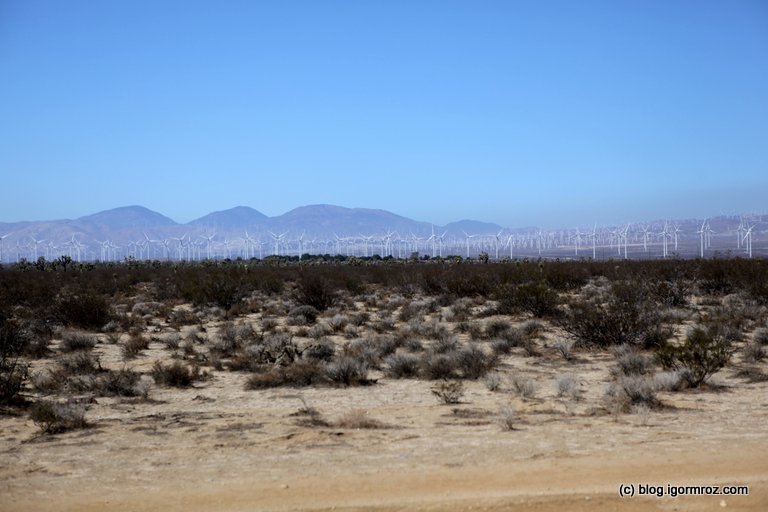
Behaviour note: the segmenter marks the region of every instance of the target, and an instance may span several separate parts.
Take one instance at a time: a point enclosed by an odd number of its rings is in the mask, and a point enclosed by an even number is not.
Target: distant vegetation
[[[151,385],[186,388],[202,385],[220,371],[245,372],[243,386],[250,390],[287,386],[372,386],[382,379],[421,379],[433,381],[432,390],[444,404],[462,401],[464,382],[482,380],[491,392],[510,391],[522,400],[534,400],[540,385],[522,376],[501,377],[501,363],[509,357],[546,358],[564,365],[576,365],[581,351],[610,350],[616,358],[604,408],[622,413],[640,406],[652,409],[661,407],[658,392],[705,386],[712,376],[729,364],[740,347],[741,374],[751,381],[763,380],[768,338],[768,262],[761,260],[552,261],[524,260],[497,264],[459,258],[415,260],[309,256],[247,260],[190,262],[128,261],[123,263],[81,264],[66,258],[0,267],[0,406],[24,408],[37,399],[31,415],[45,433],[54,433],[85,426],[85,404],[70,402],[74,394],[148,398]],[[128,367],[103,367],[101,355],[111,344],[126,364],[152,355],[154,365],[144,374]],[[561,400],[578,400],[578,376],[570,371],[556,380]],[[31,371],[39,359],[51,359],[45,370]],[[505,424],[509,431],[519,415],[510,413]]]

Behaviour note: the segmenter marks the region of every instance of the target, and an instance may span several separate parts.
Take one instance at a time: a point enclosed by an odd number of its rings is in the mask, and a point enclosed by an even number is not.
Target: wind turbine
[[[439,257],[442,258],[443,256],[443,249],[444,239],[448,231],[444,231],[442,235],[437,236],[438,241]]]
[[[426,240],[427,242],[431,241],[432,251],[432,258],[435,258],[437,254],[437,236],[435,233],[434,229],[434,225],[432,225],[431,230],[431,235]]]
[[[648,253],[647,243],[648,237],[649,231],[648,233],[649,227],[649,226],[645,225],[647,226],[642,226],[641,228],[643,232],[643,242],[644,252]]]
[[[700,234],[700,257],[703,258],[704,256],[705,241],[706,235],[706,231],[705,227],[707,223],[706,219],[705,219],[700,229],[695,232],[699,234]]]
[[[11,235],[13,233],[7,233],[7,234],[0,236],[0,263],[1,265],[4,260],[3,259],[3,243],[4,239]]]
[[[215,233],[211,235],[202,235],[199,237],[205,240],[206,240],[206,255],[207,253],[206,259],[211,260],[212,256],[211,248],[213,240],[216,235]]]
[[[287,234],[289,232],[287,231],[279,235],[276,234],[270,231],[269,232],[275,243],[275,255],[279,256],[279,246]]]
[[[581,234],[579,229],[577,226],[575,234],[571,237],[569,238],[575,241],[575,255],[578,256],[578,251],[580,246],[581,240]]]
[[[34,260],[37,261],[38,257],[38,251],[37,249],[39,244],[43,243],[47,240],[41,239],[43,240],[38,240],[34,237],[30,236],[29,238],[31,239],[34,245],[33,246]]]
[[[501,235],[503,231],[504,230],[500,230],[497,234],[494,235],[495,254],[495,258],[498,262],[499,258],[499,248],[501,240]]]
[[[466,238],[466,257],[469,258],[470,256],[470,239],[477,237],[479,235],[470,235],[464,231],[462,230]]]
[[[514,234],[510,234],[507,241],[505,245],[510,248],[510,257],[509,255],[510,260],[513,259],[514,242],[515,242]]]
[[[592,259],[596,261],[596,240],[597,236],[596,231],[596,223],[593,228],[593,231],[586,236],[589,236],[587,237],[592,239],[592,244],[593,254]]]
[[[103,241],[95,240],[96,243],[101,246],[100,253],[100,261],[102,262],[106,261],[106,257],[108,244],[108,240]]]
[[[751,259],[752,257],[752,231],[755,226],[756,225],[753,225],[748,228],[747,228],[744,236],[744,240],[746,243],[746,250],[749,258]]]
[[[744,221],[743,216],[741,219],[740,217],[740,222],[738,228],[736,229],[737,239],[737,249],[741,249],[742,238],[743,238],[746,231],[746,229],[744,225]]]

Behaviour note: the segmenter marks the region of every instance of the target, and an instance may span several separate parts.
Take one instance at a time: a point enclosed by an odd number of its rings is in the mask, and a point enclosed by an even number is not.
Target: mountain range
[[[396,232],[402,237],[429,237],[433,231],[439,235],[447,231],[447,236],[463,237],[463,232],[488,235],[497,233],[505,228],[497,224],[470,220],[463,220],[442,226],[415,220],[382,209],[350,208],[324,204],[298,207],[278,216],[270,217],[249,206],[239,206],[226,210],[213,212],[184,224],[178,223],[166,216],[142,206],[124,206],[73,219],[0,223],[0,236],[10,234],[4,241],[7,247],[19,241],[25,244],[37,240],[67,241],[73,237],[89,240],[110,240],[118,244],[144,238],[161,239],[191,235],[216,235],[217,239],[244,238],[246,231],[251,237],[269,238],[269,232],[278,233],[288,232],[290,237],[297,238],[303,234],[306,239],[331,239],[352,236],[382,236],[388,232]]]
[[[397,253],[415,249],[434,252],[444,246],[454,254],[472,251],[499,251],[499,245],[506,242],[511,252],[516,249],[507,242],[515,237],[517,250],[540,256],[541,231],[536,227],[505,228],[497,224],[472,220],[462,220],[442,226],[411,219],[382,209],[352,208],[323,204],[298,207],[281,215],[270,217],[248,206],[239,206],[226,210],[213,212],[184,224],[142,206],[124,206],[73,219],[0,223],[0,262],[68,254],[94,259],[120,259],[120,255],[134,254],[145,257],[171,256],[201,258],[213,248],[219,254],[255,254],[254,247],[266,248],[268,254],[279,243],[283,252],[288,246],[293,253],[301,250],[334,251],[368,254],[370,243],[380,255],[386,250],[386,240],[397,244]],[[721,215],[706,220],[706,241],[701,233],[705,226],[700,219],[657,220],[623,226],[602,226],[597,231],[598,245],[614,247],[616,237],[634,245],[634,250],[643,250],[637,257],[648,257],[646,242],[660,246],[664,230],[669,243],[682,244],[679,250],[693,257],[702,251],[702,246],[711,251],[746,247],[746,228],[752,227],[755,240],[765,253],[765,233],[768,228],[768,215],[731,216]],[[549,247],[561,247],[567,256],[573,246],[589,247],[593,228],[584,226],[580,231],[574,228],[544,231]],[[180,255],[181,246],[196,245],[197,255]],[[428,242],[433,232],[437,237]]]

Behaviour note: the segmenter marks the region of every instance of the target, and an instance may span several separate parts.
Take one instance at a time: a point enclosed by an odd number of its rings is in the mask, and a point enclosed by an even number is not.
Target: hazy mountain
[[[269,217],[258,211],[250,207],[244,206],[238,206],[227,210],[213,212],[209,214],[189,222],[189,226],[209,228],[218,231],[237,231],[242,233],[245,230],[254,230],[255,226],[265,225],[269,222]]]
[[[347,236],[372,235],[381,236],[389,230],[397,232],[401,236],[408,236],[411,232],[424,235],[431,229],[431,224],[417,221],[380,209],[348,208],[331,205],[311,205],[296,208],[280,216],[270,219],[270,228],[283,232],[288,231],[298,236],[303,232],[309,237],[320,237],[333,238],[334,234],[341,236]]]
[[[443,227],[440,234],[444,231],[448,231],[448,236],[465,237],[464,232],[471,235],[494,235],[505,228],[497,224],[470,220],[462,220],[460,221],[450,223]]]
[[[146,247],[148,237],[151,257],[163,258],[162,240],[182,237],[196,247],[202,246],[202,235],[214,235],[213,246],[219,257],[226,250],[232,250],[232,255],[243,254],[245,229],[253,239],[264,243],[259,247],[271,249],[273,241],[268,231],[287,234],[281,243],[284,250],[298,251],[300,236],[311,250],[328,250],[328,243],[335,244],[334,235],[347,238],[361,250],[362,237],[373,237],[379,245],[388,231],[395,232],[391,242],[398,244],[398,252],[411,249],[412,244],[421,244],[420,250],[430,252],[432,242],[424,242],[433,231],[438,236],[448,232],[441,242],[449,250],[464,249],[465,233],[479,236],[473,239],[473,249],[491,251],[493,236],[503,230],[504,234],[517,233],[524,237],[539,230],[535,227],[504,228],[497,224],[465,219],[442,226],[407,218],[382,209],[352,208],[322,204],[299,207],[277,217],[269,217],[251,207],[243,206],[211,213],[186,224],[179,224],[164,215],[141,206],[127,206],[104,211],[72,220],[26,221],[0,224],[4,261],[14,261],[18,258],[32,259],[36,255],[55,256],[71,252],[73,237],[81,246],[83,259],[97,259],[102,252],[98,241],[110,240],[116,247],[116,253],[123,255],[135,254],[138,246]],[[644,228],[651,234],[651,242],[658,243],[659,234],[667,222],[670,244],[677,233],[681,253],[695,256],[699,250],[700,238],[698,232],[704,219],[688,219],[646,221],[632,224],[632,245],[643,248]],[[715,242],[710,250],[734,251],[739,243],[744,246],[744,231],[736,232],[742,217],[730,215],[709,218],[709,223]],[[768,217],[748,214],[743,220],[745,226],[754,228],[755,242],[763,238],[768,225]],[[177,250],[179,241],[171,241],[172,252]],[[599,229],[604,232],[611,228],[603,226]],[[586,226],[582,233],[589,231]]]
[[[92,229],[98,231],[120,231],[126,229],[142,228],[144,229],[174,226],[178,225],[175,221],[157,212],[151,210],[142,206],[135,205],[116,208],[99,212],[94,214],[78,218],[77,221],[84,226],[88,226]]]

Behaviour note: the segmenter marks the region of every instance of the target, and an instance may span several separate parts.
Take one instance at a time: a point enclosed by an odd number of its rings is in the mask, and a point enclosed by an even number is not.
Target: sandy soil
[[[500,374],[525,376],[537,382],[536,397],[524,400],[504,388],[493,393],[481,382],[469,382],[462,404],[441,406],[430,391],[430,381],[382,379],[370,387],[243,391],[246,374],[212,371],[213,378],[186,390],[154,388],[149,402],[132,399],[98,398],[87,409],[92,428],[44,437],[27,417],[0,417],[0,511],[281,511],[370,510],[375,511],[630,510],[768,510],[768,385],[736,379],[734,366],[715,375],[712,389],[660,394],[663,409],[615,416],[596,410],[607,385],[612,356],[604,353],[582,353],[574,363],[553,357],[527,357],[515,352],[504,360]],[[750,496],[619,497],[620,484],[747,485]],[[303,405],[301,398],[331,423],[353,410],[362,410],[389,428],[355,429],[302,425],[295,414]],[[566,371],[579,379],[580,398],[558,398],[554,379]],[[498,423],[499,407],[511,405],[519,414],[513,431],[503,430]],[[157,342],[131,365],[146,370],[154,359],[163,356],[163,345]],[[104,364],[122,365],[114,346],[98,345]]]

